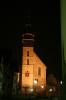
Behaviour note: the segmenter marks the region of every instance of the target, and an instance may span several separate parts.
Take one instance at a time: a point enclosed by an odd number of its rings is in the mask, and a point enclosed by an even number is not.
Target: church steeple
[[[30,9],[26,9],[28,10],[25,10],[25,33],[31,33],[31,16]]]
[[[30,9],[26,9],[28,10],[25,10],[25,32],[26,33],[22,34],[22,41],[23,47],[30,47],[34,46],[34,33],[31,32],[31,15],[30,17],[31,13],[30,15]]]

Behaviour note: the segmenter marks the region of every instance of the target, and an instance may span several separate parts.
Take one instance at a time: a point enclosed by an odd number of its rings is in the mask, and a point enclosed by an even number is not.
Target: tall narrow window
[[[27,56],[29,56],[29,51],[27,51]]]
[[[27,65],[29,65],[29,59],[27,59]]]
[[[38,67],[38,75],[41,75],[41,69],[42,68]]]

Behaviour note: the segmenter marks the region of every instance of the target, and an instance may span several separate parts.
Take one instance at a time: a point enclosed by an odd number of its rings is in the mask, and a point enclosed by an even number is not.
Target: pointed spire
[[[28,10],[25,10],[25,29],[26,33],[30,33],[31,31],[31,18],[30,9],[26,9]]]

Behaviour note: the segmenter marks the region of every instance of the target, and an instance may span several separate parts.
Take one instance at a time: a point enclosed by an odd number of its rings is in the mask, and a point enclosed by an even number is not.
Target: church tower
[[[33,68],[34,70],[33,59],[33,51],[34,39],[34,35],[30,33],[26,33],[22,35],[22,41],[23,47],[23,51],[22,64],[22,88],[33,88],[33,70],[34,72]]]
[[[20,81],[22,93],[29,93],[33,92],[37,93],[43,91],[44,91],[44,90],[46,86],[46,66],[41,60],[37,54],[35,53],[34,48],[34,36],[35,36],[32,32],[31,34],[31,29],[30,31],[31,28],[31,26],[28,20],[28,23],[26,25],[26,29],[27,29],[25,33],[23,34],[22,35],[22,62],[20,74]],[[28,17],[29,19],[29,16]]]
[[[21,82],[21,86],[23,94],[26,90],[27,93],[31,92],[31,90],[38,92],[40,92],[45,89],[46,85],[46,66],[41,60],[35,52],[34,49],[34,34],[30,33],[24,33],[22,36],[22,43],[23,45],[22,50],[23,48],[22,53],[23,51],[22,56],[22,66],[21,64],[22,68],[22,71],[21,74],[22,72],[21,76],[22,74],[21,78],[22,76]],[[36,87],[36,91],[35,89]]]

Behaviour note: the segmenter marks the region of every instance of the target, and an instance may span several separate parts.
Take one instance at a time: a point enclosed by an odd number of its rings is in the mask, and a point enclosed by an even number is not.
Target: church
[[[29,93],[27,94],[34,92],[36,94],[37,93],[41,93],[41,91],[44,91],[46,86],[46,66],[41,60],[37,54],[35,53],[34,48],[34,39],[35,35],[32,33],[24,33],[22,36],[22,62],[19,68],[21,69],[19,69],[18,78],[18,82],[21,88],[22,93]]]

